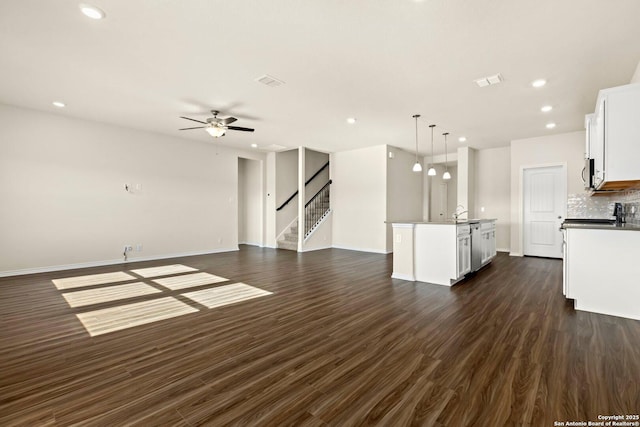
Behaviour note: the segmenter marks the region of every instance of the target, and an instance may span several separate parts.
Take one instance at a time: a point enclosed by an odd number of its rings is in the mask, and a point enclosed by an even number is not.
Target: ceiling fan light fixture
[[[213,137],[220,137],[225,135],[226,131],[226,129],[222,127],[211,125],[213,126],[210,126],[205,129],[207,133],[208,133]]]

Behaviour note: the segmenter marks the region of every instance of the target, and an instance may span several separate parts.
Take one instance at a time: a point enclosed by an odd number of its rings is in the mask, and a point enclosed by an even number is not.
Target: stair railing
[[[305,213],[304,230],[304,237],[307,238],[315,228],[317,226],[330,210],[330,186],[333,180],[329,180],[305,205]]]
[[[305,187],[316,177],[325,169],[329,166],[329,161],[327,161],[323,166],[308,179],[305,183]],[[297,189],[283,204],[275,210],[279,211],[282,209],[297,196],[299,191]]]

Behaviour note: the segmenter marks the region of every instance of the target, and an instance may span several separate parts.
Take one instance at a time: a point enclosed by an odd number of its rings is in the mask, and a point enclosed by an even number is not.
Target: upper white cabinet
[[[640,188],[640,167],[638,167],[638,158],[640,158],[640,84],[633,84],[609,89],[601,90],[598,97],[595,114],[595,138],[588,143],[589,154],[594,160],[594,187],[598,190],[618,190],[632,188]]]

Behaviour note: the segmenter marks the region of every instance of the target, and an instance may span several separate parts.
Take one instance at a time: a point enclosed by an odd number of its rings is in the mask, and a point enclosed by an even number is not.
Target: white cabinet
[[[483,223],[481,225],[481,264],[484,265],[496,256],[496,246],[495,225],[495,221]]]
[[[585,115],[585,166],[582,170],[582,180],[584,184],[584,188],[588,190],[592,189],[594,185],[593,177],[594,171],[594,162],[593,157],[595,154],[596,128],[596,113]]]
[[[597,100],[595,116],[595,138],[590,143],[590,154],[594,161],[594,185],[597,190],[616,190],[640,187],[640,169],[637,164],[640,153],[640,94],[640,84],[631,84],[624,86],[601,90]]]
[[[563,290],[567,298],[573,299],[575,309],[640,320],[640,288],[637,277],[637,261],[640,257],[640,230],[568,228],[564,231],[565,237],[563,276]]]
[[[585,159],[592,158],[592,152],[591,148],[592,144],[595,140],[596,122],[596,113],[592,113],[585,116]]]
[[[417,281],[449,286],[453,285],[463,279],[465,275],[471,271],[471,241],[470,226],[466,224],[444,223],[416,223],[414,231],[414,253],[412,258],[414,262],[414,276]]]
[[[457,235],[457,279],[463,276],[471,271],[471,255],[470,234],[462,235]]]

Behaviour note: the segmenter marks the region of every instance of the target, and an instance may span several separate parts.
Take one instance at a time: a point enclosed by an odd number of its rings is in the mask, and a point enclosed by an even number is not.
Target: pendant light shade
[[[434,128],[437,125],[433,124],[428,126],[431,128],[431,159],[430,166],[427,172],[428,176],[434,176],[437,174],[435,169],[433,165],[434,155]]]
[[[448,171],[448,166],[447,147],[447,137],[448,133],[444,132],[446,133],[443,133],[445,145],[445,171],[443,175],[443,180],[449,180],[451,179],[451,175]]]
[[[415,172],[420,172],[422,171],[422,167],[418,159],[418,118],[421,116],[418,114],[412,116],[415,120],[415,125],[416,145],[416,161],[412,169],[414,173]]]

